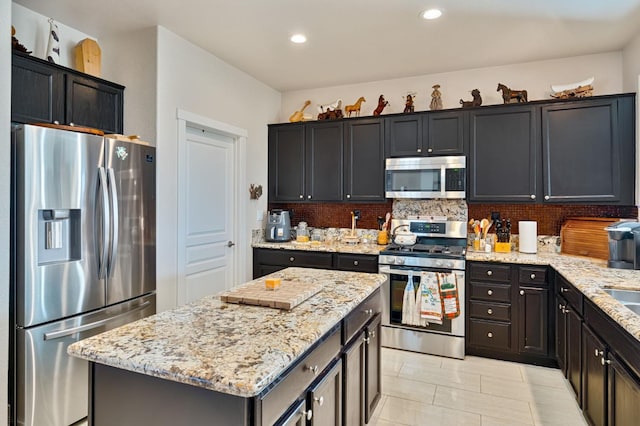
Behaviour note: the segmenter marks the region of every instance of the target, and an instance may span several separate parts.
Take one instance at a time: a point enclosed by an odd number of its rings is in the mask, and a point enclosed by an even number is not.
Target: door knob
[[[235,246],[235,243],[231,242],[233,241],[228,241],[227,246],[227,247],[231,247]]]
[[[322,406],[324,402],[324,398],[321,396],[322,397],[317,398],[319,397],[314,397],[314,400],[319,404],[317,405]]]

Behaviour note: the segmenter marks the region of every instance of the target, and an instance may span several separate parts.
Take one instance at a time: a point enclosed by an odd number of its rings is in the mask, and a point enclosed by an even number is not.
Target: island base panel
[[[89,412],[89,425],[94,426],[134,426],[147,425],[162,426],[215,424],[226,425],[251,425],[250,411],[251,399],[221,393],[181,383],[165,380],[100,364],[90,363],[90,384],[92,388]]]

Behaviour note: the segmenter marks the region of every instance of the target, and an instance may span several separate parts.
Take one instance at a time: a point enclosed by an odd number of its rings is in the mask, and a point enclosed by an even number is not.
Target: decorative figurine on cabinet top
[[[342,118],[343,116],[341,108],[342,100],[338,98],[334,103],[330,104],[318,105],[319,113],[317,119],[322,120]]]
[[[432,99],[430,105],[430,109],[433,110],[441,110],[443,107],[441,96],[441,92],[439,90],[440,86],[438,83],[431,87],[434,89],[431,95]]]
[[[462,106],[462,108],[476,107],[481,106],[482,102],[482,97],[481,99],[480,93],[478,89],[473,89],[471,93],[473,98],[472,101],[465,101],[462,99],[460,99],[460,103]]]
[[[373,111],[373,116],[379,116],[385,107],[388,106],[389,102],[385,100],[383,95],[382,94],[379,96],[377,108]]]
[[[405,113],[413,113],[414,111],[414,99],[417,93],[413,92],[409,92],[406,96],[405,105],[405,107],[403,111]]]
[[[308,115],[304,115],[304,112],[305,108],[309,106],[311,102],[310,100],[306,100],[301,110],[297,111],[296,111],[289,117],[289,121],[293,123],[294,122],[298,122],[306,120],[311,118],[312,117]]]
[[[526,90],[513,90],[501,83],[498,83],[497,90],[495,91],[502,91],[502,96],[504,104],[512,103],[512,100],[514,100],[518,103],[528,102],[528,96]]]
[[[355,112],[355,115],[358,116],[360,115],[361,104],[366,101],[364,97],[359,97],[355,104],[351,105],[346,105],[345,108],[345,113],[346,113],[348,117],[350,117],[352,112]]]
[[[47,60],[52,63],[56,63],[56,64],[60,62],[60,43],[58,26],[54,20],[51,17],[48,21],[50,25],[49,37],[48,41],[46,57]]]

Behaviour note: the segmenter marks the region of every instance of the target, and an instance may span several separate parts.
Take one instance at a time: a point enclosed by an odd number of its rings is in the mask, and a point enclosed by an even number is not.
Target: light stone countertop
[[[550,265],[560,274],[584,294],[589,299],[619,324],[630,334],[640,341],[640,317],[611,296],[606,293],[601,289],[610,288],[640,291],[640,271],[608,268],[606,261],[590,258],[549,253],[527,254],[517,252],[505,253],[488,253],[469,250],[466,256],[466,261],[478,261],[540,265]]]
[[[270,249],[293,250],[339,253],[359,254],[378,255],[380,251],[384,249],[387,245],[379,245],[375,243],[359,243],[355,244],[314,242],[299,243],[295,241],[289,242],[254,242],[252,245],[253,248],[265,248]]]
[[[68,354],[102,364],[147,375],[192,385],[241,397],[251,397],[257,395],[279,376],[320,338],[379,287],[385,279],[384,275],[300,268],[289,268],[270,275],[284,280],[322,282],[324,289],[290,311],[261,307],[223,303],[214,295],[86,339],[69,346]]]

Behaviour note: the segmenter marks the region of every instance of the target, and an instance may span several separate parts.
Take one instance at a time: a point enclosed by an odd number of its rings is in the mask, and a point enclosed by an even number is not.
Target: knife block
[[[511,251],[511,243],[507,242],[496,242],[494,246],[494,251],[500,253],[510,253]]]

